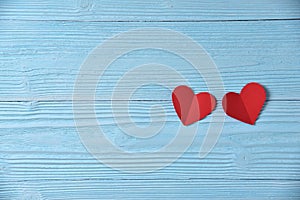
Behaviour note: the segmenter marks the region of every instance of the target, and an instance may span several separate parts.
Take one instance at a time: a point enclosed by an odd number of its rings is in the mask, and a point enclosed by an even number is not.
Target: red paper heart
[[[249,124],[254,125],[261,111],[266,100],[266,92],[263,86],[257,83],[249,83],[241,90],[240,94],[235,93],[231,92],[226,94],[223,99],[222,102],[223,108],[226,114],[233,118],[237,119],[238,120]]]
[[[200,93],[196,95],[194,93],[191,88],[190,88],[186,86],[179,86],[174,89],[174,90],[172,94],[172,99],[175,110],[182,123],[187,126],[204,118],[211,113],[214,109],[216,105],[216,101],[215,97],[210,94],[206,92]]]

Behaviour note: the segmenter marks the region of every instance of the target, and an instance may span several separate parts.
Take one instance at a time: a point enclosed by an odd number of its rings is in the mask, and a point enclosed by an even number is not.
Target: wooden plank
[[[146,179],[138,180],[99,180],[92,178],[84,180],[64,180],[60,181],[54,180],[44,180],[37,182],[21,182],[15,181],[9,182],[5,185],[1,183],[2,188],[1,195],[11,199],[54,199],[52,200],[67,199],[150,199],[215,199],[219,200],[226,199],[231,199],[236,200],[243,199],[247,200],[258,199],[274,199],[278,200],[282,199],[293,200],[299,199],[299,181],[291,181],[287,180],[281,181],[275,181],[265,180],[261,181],[251,180],[193,180],[150,180]],[[8,191],[15,191],[13,192],[6,192]]]
[[[186,21],[209,20],[240,20],[283,19],[300,18],[299,7],[299,1],[295,0],[261,0],[245,1],[235,0],[228,2],[220,0],[211,1],[207,0],[198,1],[190,0],[185,1],[175,0],[167,0],[163,1],[155,0],[147,0],[143,1],[135,0],[128,1],[120,0],[113,1],[107,0],[76,0],[54,1],[48,0],[42,1],[36,0],[32,0],[24,2],[19,0],[13,0],[9,1],[2,1],[0,6],[0,19],[17,20],[61,20],[84,21]]]
[[[49,101],[15,102],[8,101],[0,103],[0,127],[4,129],[9,128],[36,128],[41,127],[50,128],[48,127],[57,128],[74,127],[74,121],[72,101]],[[244,126],[238,121],[228,117],[226,123],[230,123],[231,125],[238,124],[246,129],[258,127],[258,129],[265,127],[265,130],[276,131],[279,126],[286,123],[293,123],[297,124],[300,120],[300,101],[267,101],[258,122],[254,127],[245,124]],[[171,100],[167,101],[129,101],[129,115],[132,119],[134,121],[142,126],[146,126],[150,121],[150,110],[154,105],[161,106],[165,110],[158,110],[153,113],[153,118],[157,121],[163,120],[163,116],[166,115],[167,122],[177,123],[179,120],[174,110],[173,105]],[[101,123],[103,125],[116,125],[112,111],[111,101],[97,101],[94,105],[97,118]],[[128,112],[125,101],[117,101],[114,106],[118,108],[115,114],[116,114],[122,118],[128,118]],[[80,118],[84,118],[87,122],[92,120],[92,116],[85,109],[88,102],[83,101],[82,104],[78,105],[78,110],[82,110],[79,114]],[[199,124],[209,124],[211,120],[209,116]],[[294,130],[296,133],[298,127],[291,126],[284,130]],[[219,102],[217,106],[221,107],[221,102]]]
[[[23,146],[7,151],[1,151],[1,165],[3,169],[1,172],[1,177],[8,181],[34,181],[36,182],[48,179],[67,180],[84,180],[93,177],[100,180],[125,179],[152,179],[163,180],[167,179],[182,180],[200,179],[223,180],[236,180],[240,179],[247,180],[299,180],[300,171],[299,170],[300,161],[299,154],[299,138],[294,141],[285,139],[282,133],[274,134],[274,139],[270,142],[261,141],[254,145],[255,137],[252,135],[259,133],[241,133],[242,138],[236,134],[229,135],[227,131],[221,139],[215,148],[205,159],[200,159],[197,151],[201,138],[198,138],[194,146],[174,163],[167,167],[150,173],[138,174],[130,174],[112,169],[104,165],[87,153],[79,141],[72,129],[54,129],[43,129],[48,131],[48,135],[44,133],[42,128],[33,130],[32,134],[21,134],[19,130],[15,132],[28,137],[24,139],[16,136],[16,140],[24,143]],[[164,153],[158,157],[147,162],[143,162],[144,166],[153,166],[158,164],[168,157],[175,156],[171,153]],[[108,153],[107,156],[112,158],[117,161],[127,163],[123,157],[117,157]],[[251,140],[252,145],[238,144],[244,138]],[[33,134],[41,144],[46,145],[43,150],[39,150],[43,147],[32,140]],[[265,140],[273,134],[268,134],[256,136]],[[287,133],[289,137],[298,138],[297,134]],[[71,150],[68,140],[73,142]],[[11,146],[14,144],[7,144],[4,148]],[[48,138],[49,141],[42,140],[41,138]],[[138,166],[132,165],[130,167],[135,167],[138,171]],[[136,159],[137,164],[143,161]],[[65,142],[67,147],[61,147]],[[277,146],[281,146],[279,150]],[[26,129],[23,131],[30,131]]]
[[[5,21],[0,32],[1,65],[0,78],[0,100],[4,102],[8,99],[16,101],[49,100],[71,100],[75,80],[81,64],[90,51],[105,40],[118,33],[138,27],[156,27],[167,28],[179,31],[191,37],[203,46],[212,57],[216,63],[222,76],[226,90],[238,92],[246,83],[254,81],[262,83],[268,89],[271,100],[299,100],[300,94],[299,87],[295,87],[300,81],[299,63],[300,21],[247,22],[207,23],[139,23],[55,22],[31,22]],[[116,61],[110,66],[101,79],[100,85],[97,90],[96,99],[111,99],[111,94],[116,83],[124,73],[136,66],[147,63],[158,63],[171,66],[187,78],[192,88],[196,91],[203,91],[206,87],[205,83],[190,65],[181,58],[170,53],[156,50],[142,50],[127,54]],[[142,91],[136,94],[133,98],[141,100],[170,100],[170,92],[161,87],[145,87]],[[152,76],[161,72],[150,70],[145,72],[144,76]],[[129,82],[124,88],[124,94],[133,90]],[[83,87],[82,92],[83,100],[86,92]],[[169,80],[176,84],[179,80]],[[166,41],[172,44],[179,41]],[[95,72],[85,72],[90,75]]]
[[[199,122],[199,130],[194,142],[185,154],[170,166],[152,173],[133,175],[114,170],[103,165],[90,155],[81,143],[74,126],[71,103],[61,102],[40,102],[33,105],[15,102],[1,103],[1,121],[0,163],[3,169],[1,177],[8,181],[31,181],[36,182],[48,179],[79,180],[83,181],[92,177],[102,180],[113,179],[151,179],[158,180],[173,179],[180,180],[201,179],[224,180],[236,179],[253,180],[299,180],[300,153],[299,120],[300,122],[299,101],[273,101],[268,103],[256,126],[250,126],[229,118],[226,121],[221,137],[212,152],[204,159],[198,158],[198,151],[205,135],[210,121],[209,117],[203,121]],[[129,151],[151,151],[162,147],[175,137],[179,122],[171,107],[171,102],[162,103],[167,113],[166,125],[159,134],[149,139],[137,139],[124,134],[117,126],[110,113],[109,102],[97,102],[98,120],[102,122],[102,128],[108,138],[119,148]],[[133,102],[133,108],[132,117],[139,126],[147,126],[149,119],[146,112],[154,102]],[[163,154],[146,164],[159,163],[167,157],[174,156],[172,152]],[[91,119],[82,110],[82,116],[87,122]],[[120,161],[126,158],[111,156],[115,159]],[[155,117],[160,117],[158,113]]]

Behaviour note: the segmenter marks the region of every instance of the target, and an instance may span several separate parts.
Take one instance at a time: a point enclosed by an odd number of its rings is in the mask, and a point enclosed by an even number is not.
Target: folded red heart
[[[233,92],[227,93],[223,98],[222,103],[225,113],[231,117],[243,122],[253,125],[254,125],[261,111],[266,100],[266,92],[263,86],[258,83],[249,83],[241,90],[240,94],[235,93]]]
[[[174,89],[174,90],[172,94],[172,99],[175,110],[182,123],[187,126],[204,118],[208,115],[214,110],[216,105],[216,101],[215,97],[207,92],[203,92],[195,95],[192,89],[187,86],[179,86]]]

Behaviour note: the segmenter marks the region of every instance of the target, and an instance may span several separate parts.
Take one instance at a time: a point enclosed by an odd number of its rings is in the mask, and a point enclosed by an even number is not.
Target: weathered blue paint
[[[56,1],[30,1],[24,2],[13,0],[0,2],[0,199],[155,199],[300,199],[300,90],[298,86],[300,82],[300,2],[295,0],[255,1],[249,3],[234,1],[227,3],[220,1],[111,1],[76,0]],[[198,151],[210,121],[209,117],[200,122],[198,134],[193,144],[184,155],[171,165],[161,170],[144,174],[129,174],[110,169],[97,161],[89,154],[79,140],[74,123],[72,109],[72,93],[75,80],[81,64],[90,51],[100,43],[118,33],[134,28],[155,27],[167,28],[184,33],[202,45],[212,57],[220,70],[226,90],[238,92],[246,83],[254,81],[262,83],[268,89],[268,101],[256,125],[252,127],[227,117],[220,140],[210,154],[204,159],[198,159]],[[107,135],[118,147],[136,151],[150,151],[167,143],[176,133],[179,121],[173,109],[169,91],[161,87],[152,85],[142,88],[135,93],[131,105],[132,118],[142,127],[149,123],[149,108],[154,104],[163,105],[167,114],[166,126],[161,133],[150,140],[138,140],[124,134],[117,128],[110,109],[110,96],[116,81],[128,70],[137,65],[156,62],[174,67],[187,78],[195,92],[206,90],[205,82],[195,74],[187,62],[174,55],[156,50],[143,50],[130,53],[113,63],[99,84],[96,95],[96,111]],[[158,73],[150,70],[143,76],[152,76]],[[89,121],[89,116],[85,115],[83,106],[83,116]],[[124,87],[124,94],[131,89]],[[156,113],[153,117],[160,117],[160,113]],[[83,99],[86,91],[82,89]],[[151,162],[159,162],[159,158]]]

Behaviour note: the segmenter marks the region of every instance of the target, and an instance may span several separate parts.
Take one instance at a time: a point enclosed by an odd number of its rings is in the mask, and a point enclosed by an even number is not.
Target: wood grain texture
[[[251,2],[243,0],[224,1],[220,0],[211,1],[207,0],[201,1],[188,0],[184,1],[176,0],[150,0],[140,1],[136,0],[126,1],[118,0],[114,1],[106,0],[75,0],[55,1],[47,0],[43,1],[33,0],[27,2],[15,1],[2,1],[0,5],[1,9],[0,19],[12,20],[39,20],[43,21],[52,20],[92,21],[173,21],[230,20],[253,20],[276,19],[293,19],[300,17],[299,8],[300,3],[296,0],[252,0]]]
[[[181,32],[191,37],[202,45],[212,57],[217,65],[222,76],[226,90],[238,92],[247,83],[255,81],[264,85],[269,91],[269,98],[275,100],[299,100],[300,94],[299,87],[295,87],[299,82],[300,73],[299,68],[300,21],[247,22],[183,23],[115,23],[79,22],[15,22],[7,21],[4,28],[0,32],[0,48],[4,50],[1,57],[2,69],[0,76],[0,100],[4,101],[8,99],[19,101],[26,100],[71,100],[75,80],[81,64],[90,51],[105,40],[120,32],[129,30],[134,28],[151,27],[167,28]],[[112,64],[105,73],[101,80],[96,99],[109,100],[116,83],[124,73],[136,66],[147,63],[158,63],[170,66],[185,76],[195,91],[203,91],[206,87],[205,83],[191,65],[181,58],[165,51],[152,50],[141,50],[123,56]],[[156,88],[150,87],[145,87],[143,93],[137,93],[134,98],[142,100],[149,99],[168,100],[170,96],[161,86]],[[144,74],[139,74],[140,77],[157,75],[161,72],[150,70]],[[133,91],[129,82],[124,88],[124,93]],[[83,100],[86,92],[83,87],[82,92]],[[172,44],[179,41],[164,41]],[[169,80],[176,84],[179,80]],[[95,72],[84,72],[90,75]],[[210,74],[213,79],[216,74]]]
[[[0,200],[35,199],[221,199],[274,199],[279,200],[300,199],[300,91],[298,86],[300,81],[300,2],[296,0],[232,1],[181,1],[177,0],[153,1],[68,0],[62,1],[13,0],[0,2]],[[221,74],[226,92],[231,91],[238,92],[246,83],[254,81],[259,82],[265,86],[268,92],[268,99],[256,126],[247,125],[227,117],[222,134],[212,152],[204,159],[199,158],[199,150],[211,120],[211,115],[199,122],[199,128],[194,142],[178,160],[165,168],[150,173],[138,174],[131,174],[109,168],[90,155],[81,142],[76,130],[72,108],[72,95],[74,84],[82,62],[92,49],[114,35],[132,29],[145,27],[155,27],[171,29],[187,35],[203,46],[216,63]],[[185,77],[195,92],[207,91],[205,81],[193,70],[191,65],[178,56],[159,50],[141,50],[126,54],[111,65],[101,78],[96,93],[95,108],[98,120],[107,137],[118,147],[124,151],[149,152],[157,150],[174,138],[180,122],[175,113],[170,99],[171,91],[156,85],[147,85],[137,90],[131,98],[129,111],[131,119],[141,127],[147,127],[150,122],[149,111],[153,105],[163,106],[166,116],[166,124],[160,133],[149,139],[138,139],[123,133],[114,120],[111,107],[111,96],[115,85],[125,72],[136,66],[149,63],[159,63],[173,67]],[[85,105],[90,99],[85,98],[87,91],[82,87],[82,104],[80,115],[90,127],[91,116],[85,111]],[[143,162],[148,165],[156,165],[177,152],[163,153],[153,160],[136,160],[136,164]],[[168,79],[168,74],[149,69],[143,74],[136,74],[138,78],[158,76]],[[128,118],[124,104],[127,99],[119,99],[116,105],[121,109],[117,112],[124,118]],[[158,110],[153,113],[153,118],[159,122],[164,120],[162,111]],[[130,93],[134,89],[129,80],[121,95]],[[106,159],[114,159],[126,162],[126,157],[116,157],[108,152]],[[172,79],[171,83],[178,84],[180,80]],[[169,44],[175,44],[179,41],[168,40]],[[134,124],[124,123],[128,128]],[[88,76],[95,73],[87,71]],[[208,74],[213,79],[215,74]],[[215,91],[221,89],[214,86]],[[217,106],[221,106],[220,99]]]
[[[255,127],[250,126],[228,118],[221,137],[213,151],[204,159],[198,159],[198,151],[210,121],[209,117],[201,122],[197,137],[194,143],[185,154],[170,166],[156,172],[137,175],[129,174],[114,170],[102,164],[86,152],[77,134],[72,117],[72,107],[71,102],[1,102],[1,126],[0,133],[2,140],[0,145],[3,187],[2,195],[17,199],[29,195],[33,198],[48,199],[75,199],[86,198],[90,199],[149,198],[172,198],[184,198],[187,191],[193,192],[185,198],[205,199],[211,197],[218,199],[226,198],[235,199],[271,198],[280,199],[287,197],[296,200],[299,196],[299,169],[300,161],[299,130],[300,126],[299,101],[272,101],[267,103],[266,108]],[[155,102],[164,106],[168,117],[166,127],[160,134],[153,138],[145,141],[126,136],[117,127],[112,117],[109,101],[98,101],[96,105],[98,116],[106,135],[120,148],[125,150],[144,151],[150,151],[164,145],[173,137],[177,128],[179,121],[172,110],[171,102]],[[132,118],[141,126],[148,125],[149,119],[145,114],[154,102],[132,101]],[[150,166],[160,162],[165,158],[173,155],[165,153],[148,163]],[[89,121],[89,117],[82,109],[82,117]],[[293,113],[289,111],[291,107],[295,109]],[[125,159],[119,156],[118,161]],[[160,113],[156,113],[155,117],[159,117]],[[17,191],[12,193],[7,191]]]
[[[95,199],[151,199],[155,198],[160,199],[225,199],[235,199],[233,200],[243,199],[252,200],[255,195],[255,199],[297,199],[299,187],[295,186],[295,182],[291,181],[283,181],[279,182],[273,181],[258,181],[254,180],[250,181],[236,180],[183,180],[176,182],[172,180],[107,180],[103,179],[99,180],[88,179],[84,181],[75,179],[68,181],[62,181],[46,180],[40,181],[40,184],[29,182],[19,183],[21,182],[8,182],[11,186],[6,189],[17,192],[4,193],[8,198],[13,199],[25,198],[26,199],[54,199],[56,200],[65,199]],[[282,194],[289,194],[288,198]],[[214,188],[212,193],[212,188]]]

